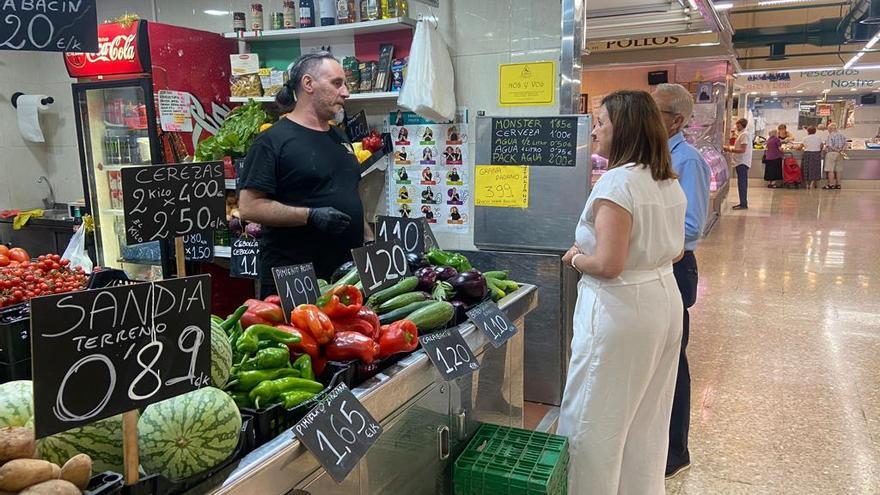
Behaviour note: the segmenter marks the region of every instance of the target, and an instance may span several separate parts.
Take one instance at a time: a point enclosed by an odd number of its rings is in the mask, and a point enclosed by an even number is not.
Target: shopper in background
[[[271,267],[313,262],[318,277],[327,279],[338,266],[351,258],[350,250],[372,239],[373,235],[365,221],[363,207],[358,190],[361,170],[351,144],[339,129],[330,127],[328,121],[341,111],[349,93],[345,84],[345,74],[339,62],[328,52],[317,52],[301,56],[291,68],[289,80],[276,95],[276,102],[283,108],[295,107],[269,129],[259,135],[249,150],[239,182],[239,207],[242,219],[260,223],[264,226],[260,246],[261,298],[276,292]]]
[[[672,167],[666,132],[658,109],[647,92],[639,91],[618,91],[603,98],[592,134],[598,154],[608,159],[608,169],[592,190],[576,229],[576,243],[561,260],[581,273],[574,317],[570,362],[557,433],[569,437],[571,453],[569,468],[569,494],[582,495],[634,494],[663,495],[670,415],[682,330],[682,300],[673,275],[672,263],[683,251],[686,200]]]
[[[764,180],[768,182],[768,188],[779,188],[778,182],[783,179],[782,169],[783,153],[781,149],[782,141],[778,136],[778,130],[769,130],[769,137],[766,143],[766,149],[764,155],[764,163],[765,167],[764,176]]]
[[[753,146],[752,145],[752,137],[747,131],[748,122],[744,117],[736,121],[737,138],[734,144],[729,146],[724,147],[725,151],[729,152],[737,174],[737,182],[739,197],[739,204],[732,207],[733,210],[741,210],[748,209],[748,202],[747,198],[748,186],[748,172],[751,166]]]
[[[710,178],[710,169],[696,148],[686,142],[683,131],[693,113],[693,98],[689,91],[679,84],[659,84],[652,95],[661,113],[669,138],[668,145],[671,153],[672,165],[687,199],[687,206],[684,225],[685,233],[684,255],[673,266],[674,274],[681,296],[684,310],[681,344],[669,430],[669,445],[666,463],[666,477],[672,477],[690,466],[688,443],[691,383],[686,351],[689,339],[689,308],[696,303],[698,279],[698,269],[694,251],[702,234],[708,214]]]
[[[828,183],[822,189],[840,189],[841,164],[843,160],[843,154],[847,148],[847,140],[845,135],[838,131],[837,125],[831,121],[828,126],[829,134],[825,142],[826,152],[824,162],[824,168]]]
[[[815,126],[811,126],[806,129],[808,134],[804,139],[801,148],[803,151],[802,162],[803,180],[806,185],[807,189],[818,187],[818,181],[821,180],[822,172],[822,155],[823,143],[821,137],[816,134],[817,130]]]
[[[787,131],[787,126],[784,124],[779,124],[777,127],[778,136],[782,144],[791,144],[794,140],[794,136]]]

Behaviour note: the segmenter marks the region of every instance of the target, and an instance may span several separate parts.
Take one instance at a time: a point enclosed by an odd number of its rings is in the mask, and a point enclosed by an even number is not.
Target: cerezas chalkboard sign
[[[492,118],[491,157],[491,165],[557,166],[574,168],[577,148],[577,117],[538,117],[534,118]]]
[[[209,274],[156,282],[38,297],[31,300],[31,322],[35,425],[36,435],[40,438],[144,406],[209,385],[211,356],[210,337],[211,282]]]
[[[4,0],[0,7],[0,49],[22,51],[49,51],[98,52],[96,0],[81,0],[71,1],[65,0],[51,1],[29,0]]]
[[[273,267],[272,272],[278,294],[280,298],[285,320],[289,322],[290,313],[297,306],[304,304],[313,304],[318,300],[319,292],[317,279],[313,264],[306,264],[278,267]]]
[[[215,229],[225,221],[225,187],[222,161],[200,163],[122,168],[123,204],[125,219],[126,242],[131,245]]]

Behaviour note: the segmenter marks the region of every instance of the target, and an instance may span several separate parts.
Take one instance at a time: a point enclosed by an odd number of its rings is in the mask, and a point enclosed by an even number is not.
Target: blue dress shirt
[[[696,148],[686,142],[683,133],[679,132],[669,139],[668,144],[671,152],[672,164],[688,202],[686,210],[685,225],[685,240],[684,249],[690,251],[694,250],[702,234],[708,215],[709,192],[710,182],[710,169]]]

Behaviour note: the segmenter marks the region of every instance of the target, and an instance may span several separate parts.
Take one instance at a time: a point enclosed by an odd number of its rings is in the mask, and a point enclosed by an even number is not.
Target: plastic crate
[[[552,495],[567,494],[567,480],[569,455],[567,438],[556,435],[488,424],[483,424],[465,450],[455,462],[453,470],[454,495],[503,494]]]
[[[124,482],[123,475],[114,472],[108,471],[96,475],[91,478],[89,484],[82,495],[115,495],[121,492]]]

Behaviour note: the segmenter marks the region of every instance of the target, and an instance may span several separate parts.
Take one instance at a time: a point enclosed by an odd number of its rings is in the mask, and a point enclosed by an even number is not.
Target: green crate
[[[455,462],[453,473],[455,495],[521,494],[530,495],[567,495],[567,480],[569,455],[567,438],[561,436],[489,424],[483,424],[465,450]]]

